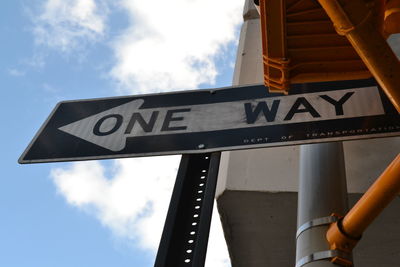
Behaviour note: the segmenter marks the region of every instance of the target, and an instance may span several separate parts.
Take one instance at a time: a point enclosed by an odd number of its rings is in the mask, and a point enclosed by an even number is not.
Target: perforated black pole
[[[210,227],[219,166],[220,156],[220,152],[215,153],[183,155],[181,161],[177,176],[163,232],[154,267],[203,267],[205,262]]]

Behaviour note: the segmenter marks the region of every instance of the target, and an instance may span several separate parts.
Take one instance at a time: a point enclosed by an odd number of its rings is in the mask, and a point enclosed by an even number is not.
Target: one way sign
[[[63,102],[59,103],[46,122],[20,159],[20,163],[26,163],[94,159],[205,152],[322,142],[400,135],[400,122],[398,114],[372,80],[328,83],[319,83],[295,86],[291,95],[285,96],[267,93],[266,87],[260,85],[209,90],[186,91],[173,93]]]

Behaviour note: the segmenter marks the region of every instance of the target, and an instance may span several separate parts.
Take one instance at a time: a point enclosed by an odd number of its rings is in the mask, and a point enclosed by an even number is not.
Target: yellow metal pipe
[[[387,168],[373,185],[369,189],[344,218],[342,223],[344,231],[347,233],[351,233],[352,236],[360,236],[370,224],[381,212],[400,192],[400,153],[391,164]]]
[[[337,249],[349,252],[357,243],[364,231],[381,212],[400,192],[400,153],[386,169],[376,181],[356,204],[340,222],[332,225],[329,229],[326,236],[328,241],[330,244],[332,249]]]
[[[396,56],[384,38],[383,27],[384,5],[385,1],[381,0],[318,0],[333,22],[336,30],[340,34],[346,36],[361,58],[386,94],[397,110],[400,114],[400,63]]]
[[[399,33],[400,31],[400,0],[388,0],[386,5],[385,8],[385,20],[384,18],[385,24],[384,28],[385,30],[385,34],[389,35],[392,34]]]

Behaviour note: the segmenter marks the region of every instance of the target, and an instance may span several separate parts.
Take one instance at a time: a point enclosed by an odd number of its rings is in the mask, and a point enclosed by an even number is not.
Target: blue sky
[[[0,266],[26,267],[152,266],[169,198],[179,161],[179,156],[139,159],[24,165],[18,165],[16,161],[58,101],[177,90],[229,86],[231,82],[242,9],[244,1],[178,0],[169,1],[105,0],[3,0],[0,8],[1,50],[0,72],[2,104],[1,108],[2,142],[1,165],[0,209],[2,213],[0,232]],[[227,257],[220,230],[214,225],[207,266],[227,266]]]

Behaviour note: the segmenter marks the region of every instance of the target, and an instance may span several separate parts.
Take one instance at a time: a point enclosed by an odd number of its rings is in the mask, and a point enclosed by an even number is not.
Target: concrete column
[[[296,204],[297,194],[292,192],[297,191],[298,157],[298,147],[284,147],[280,148],[259,149],[227,152],[222,153],[217,190],[217,202],[233,267],[264,267],[269,266],[294,267],[295,261]],[[233,85],[258,84],[263,83],[263,70],[260,25],[259,15],[254,6],[252,0],[246,0],[244,7],[243,15],[244,21],[240,35],[233,81]],[[271,184],[277,194],[265,194]]]
[[[233,267],[294,267],[296,262],[297,193],[299,182],[299,146],[248,150],[222,153],[216,198]],[[349,191],[349,204],[353,204],[373,182],[398,153],[400,146],[400,137],[347,142],[343,143],[346,165],[347,187]],[[354,251],[354,258],[357,266],[368,267],[390,267],[397,266],[400,259],[400,247],[394,244],[400,242],[400,233],[398,229],[400,202],[400,197],[384,212],[365,234],[362,240]],[[233,85],[258,84],[263,83],[263,73],[261,45],[260,25],[258,14],[252,4],[252,0],[246,0],[243,16],[244,20],[240,36]]]

